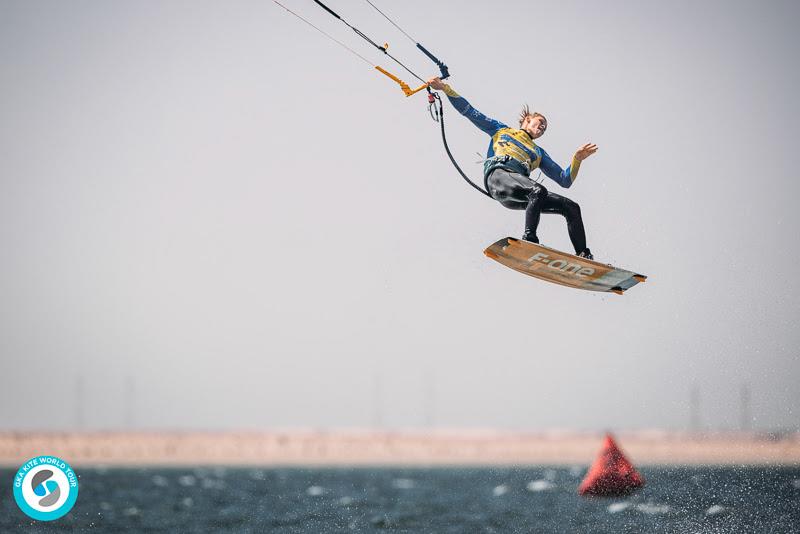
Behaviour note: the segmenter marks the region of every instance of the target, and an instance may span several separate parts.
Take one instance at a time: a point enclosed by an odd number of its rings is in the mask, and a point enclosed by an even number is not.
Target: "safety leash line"
[[[428,97],[429,105],[432,109],[431,113],[435,120],[440,123],[441,132],[443,144],[447,154],[451,162],[461,176],[468,184],[481,193],[491,199],[494,199],[489,193],[471,180],[463,171],[452,154],[446,139],[443,110],[443,106],[441,101],[441,97],[436,93],[430,91]]]

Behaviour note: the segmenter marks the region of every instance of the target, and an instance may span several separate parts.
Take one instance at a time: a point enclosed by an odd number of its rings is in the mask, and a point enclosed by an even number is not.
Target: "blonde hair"
[[[534,118],[539,116],[547,122],[546,117],[540,113],[536,112],[531,112],[528,105],[526,103],[520,112],[519,123],[520,127],[521,127],[526,118],[530,116]]]

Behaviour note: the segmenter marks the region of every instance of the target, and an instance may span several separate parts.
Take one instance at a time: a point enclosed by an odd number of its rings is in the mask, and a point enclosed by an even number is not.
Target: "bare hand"
[[[595,153],[598,149],[596,145],[592,143],[588,143],[578,148],[576,152],[574,158],[579,161],[582,161],[590,156]]]
[[[432,78],[427,82],[430,87],[435,90],[445,90],[446,85],[439,77],[436,77]]]

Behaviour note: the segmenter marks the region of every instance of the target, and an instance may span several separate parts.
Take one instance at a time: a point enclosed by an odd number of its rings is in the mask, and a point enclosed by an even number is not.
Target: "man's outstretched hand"
[[[597,145],[591,143],[587,143],[579,148],[576,152],[574,158],[579,161],[582,161],[587,158],[593,154],[598,150]]]
[[[436,77],[432,78],[427,82],[429,86],[435,90],[445,90],[446,85],[439,77]]]

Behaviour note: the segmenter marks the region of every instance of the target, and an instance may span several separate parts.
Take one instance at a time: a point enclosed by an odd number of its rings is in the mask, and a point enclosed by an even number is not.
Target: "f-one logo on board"
[[[529,262],[539,262],[544,264],[548,267],[552,269],[567,273],[572,273],[577,276],[584,277],[590,276],[595,273],[595,269],[590,267],[584,267],[579,264],[572,263],[562,259],[550,259],[550,255],[540,252],[535,254],[528,259]]]
[[[64,516],[71,510],[77,500],[78,492],[78,477],[68,464],[59,458],[47,455],[33,457],[20,467],[14,478],[13,492],[17,504],[22,511],[30,517],[37,520],[46,521],[54,520]]]

